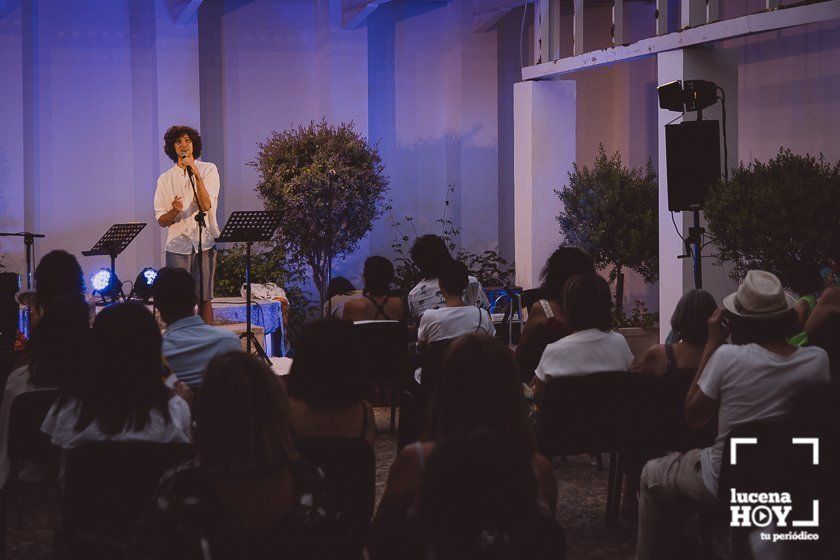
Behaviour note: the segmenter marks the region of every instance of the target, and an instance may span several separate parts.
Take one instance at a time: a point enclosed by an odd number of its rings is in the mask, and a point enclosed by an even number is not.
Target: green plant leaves
[[[801,259],[818,263],[824,259],[833,231],[837,231],[840,218],[840,162],[831,167],[822,156],[798,155],[780,147],[779,154],[766,162],[741,163],[733,172],[728,182],[721,182],[711,188],[705,211],[710,233],[717,249],[718,262],[731,262],[733,279],[740,281],[749,269],[768,270],[787,282],[791,267]]]

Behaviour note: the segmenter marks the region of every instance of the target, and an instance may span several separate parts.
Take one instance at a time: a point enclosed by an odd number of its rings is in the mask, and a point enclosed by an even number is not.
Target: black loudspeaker
[[[668,190],[668,207],[670,211],[682,211],[702,209],[706,200],[710,186],[720,179],[721,173],[720,139],[719,122],[715,119],[714,120],[690,121],[666,126],[666,158]]]

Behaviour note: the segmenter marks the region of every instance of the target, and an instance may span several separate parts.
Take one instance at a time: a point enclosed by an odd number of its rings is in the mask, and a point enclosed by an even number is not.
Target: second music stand
[[[239,337],[246,337],[246,344],[247,352],[251,354],[251,344],[253,343],[261,357],[270,364],[270,360],[252,332],[251,309],[252,302],[250,273],[251,263],[251,247],[254,242],[268,242],[280,223],[280,214],[275,211],[235,211],[230,216],[216,242],[242,242],[246,244],[245,282],[246,286],[246,332]]]
[[[131,223],[116,224],[112,225],[90,250],[82,251],[82,255],[87,256],[108,255],[110,258],[110,268],[112,277],[116,278],[115,262],[118,255],[121,254],[147,224],[135,222]]]

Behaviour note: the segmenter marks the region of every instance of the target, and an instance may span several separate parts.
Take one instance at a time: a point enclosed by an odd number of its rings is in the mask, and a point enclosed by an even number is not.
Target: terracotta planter
[[[648,348],[653,345],[658,344],[658,329],[645,329],[637,327],[630,327],[628,328],[620,328],[616,330],[624,336],[634,356],[636,363]]]

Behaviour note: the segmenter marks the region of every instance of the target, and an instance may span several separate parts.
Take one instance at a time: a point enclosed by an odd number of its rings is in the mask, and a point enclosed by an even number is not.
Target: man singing
[[[213,314],[211,305],[216,256],[214,246],[219,230],[216,215],[216,209],[220,187],[218,170],[214,164],[195,160],[201,156],[202,141],[198,131],[190,127],[180,125],[169,127],[164,136],[164,152],[176,164],[158,177],[154,201],[155,214],[159,225],[168,230],[165,248],[166,254],[166,266],[182,268],[190,272],[196,281],[196,291],[201,316],[205,323],[212,324]],[[196,216],[200,210],[206,213],[202,239],[201,275],[199,275],[199,227]],[[203,281],[203,298],[199,297],[199,281]],[[190,180],[190,170],[195,184],[195,191]]]

